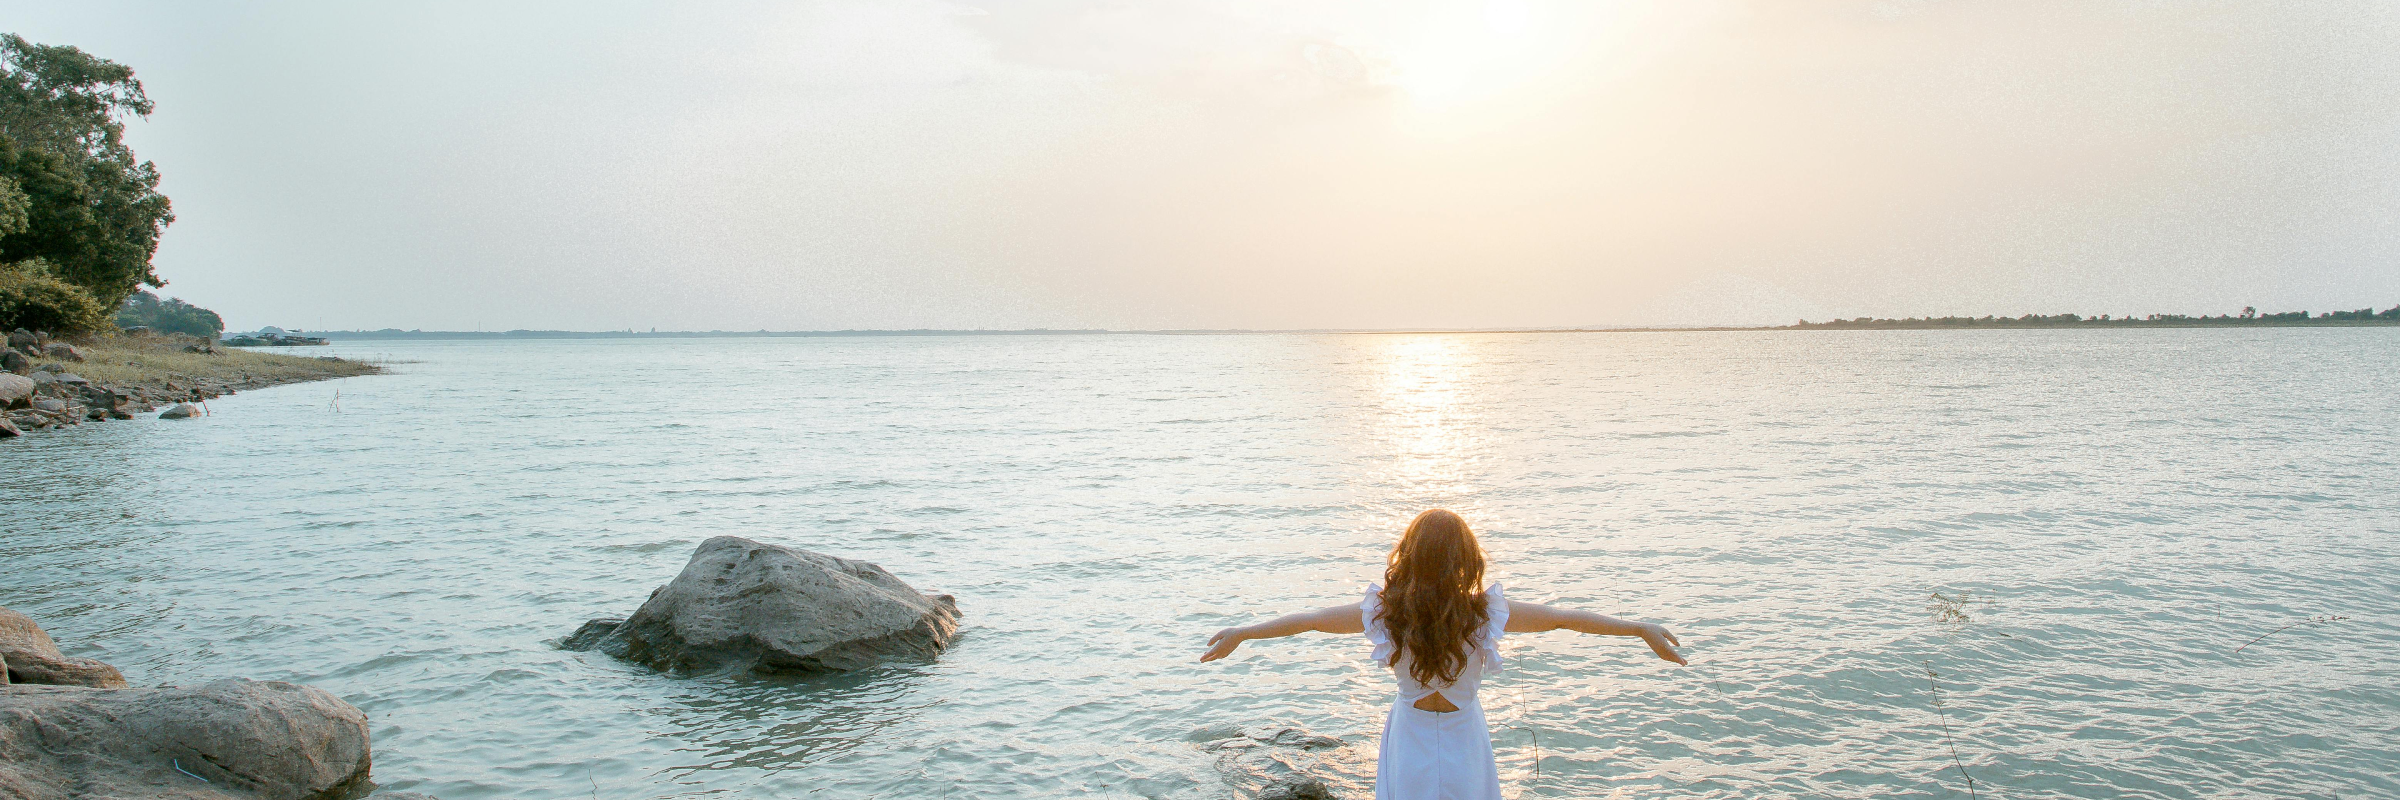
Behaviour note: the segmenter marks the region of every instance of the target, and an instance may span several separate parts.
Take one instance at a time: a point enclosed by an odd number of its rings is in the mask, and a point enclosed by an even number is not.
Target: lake
[[[70,653],[113,662],[138,686],[234,676],[307,682],[344,696],[372,716],[377,781],[454,800],[579,797],[1213,798],[1228,790],[1192,733],[1216,725],[1292,725],[1343,738],[1333,783],[1363,798],[1392,681],[1354,636],[1255,642],[1224,663],[1194,664],[1209,632],[1272,614],[1355,601],[1405,521],[1425,507],[1450,507],[1474,523],[1510,596],[1662,622],[1682,636],[1692,668],[1657,661],[1636,641],[1556,633],[1508,638],[1509,672],[1484,684],[1507,792],[1519,798],[1966,797],[2046,798],[2400,797],[2400,328],[1309,335],[870,336],[758,339],[345,342],[322,351],[392,361],[393,374],[260,390],[217,400],[202,420],[111,422],[0,443],[0,602],[39,619]],[[725,533],[877,562],[923,590],[958,596],[961,636],[939,661],[814,678],[669,677],[554,644],[588,618],[627,615],[708,537]]]

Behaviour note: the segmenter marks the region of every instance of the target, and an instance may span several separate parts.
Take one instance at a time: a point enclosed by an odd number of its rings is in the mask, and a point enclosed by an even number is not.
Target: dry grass
[[[281,384],[381,373],[381,366],[348,360],[260,352],[219,346],[214,354],[185,352],[183,348],[200,340],[181,336],[146,334],[117,334],[82,339],[74,342],[86,354],[86,362],[68,365],[68,369],[94,382],[112,387],[167,387],[171,382],[176,388],[215,387],[238,390]]]

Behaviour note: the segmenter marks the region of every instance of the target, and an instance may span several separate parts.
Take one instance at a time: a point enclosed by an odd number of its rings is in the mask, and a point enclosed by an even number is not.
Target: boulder
[[[53,376],[54,380],[60,384],[79,388],[86,385],[91,384],[89,380],[73,373],[67,372],[60,372]]]
[[[35,397],[30,401],[30,405],[35,411],[54,415],[65,414],[67,410],[67,403],[63,400],[52,397]]]
[[[748,669],[760,672],[844,671],[864,668],[889,659],[928,659],[944,650],[955,633],[959,616],[954,597],[922,594],[878,565],[723,535],[703,542],[677,577],[654,593],[630,618],[593,620],[561,643],[567,649],[599,651],[661,670],[684,672]]]
[[[8,334],[8,346],[12,348],[32,352],[38,347],[38,340],[35,334],[23,328],[19,328]]]
[[[4,417],[0,417],[0,439],[13,438],[22,435],[22,431],[12,422]],[[4,663],[0,663],[0,684],[5,684]]]
[[[33,379],[20,375],[0,372],[0,408],[13,407],[23,403],[31,398],[37,386]]]
[[[0,371],[20,375],[26,375],[30,373],[32,366],[32,361],[27,356],[12,348],[0,352]]]
[[[56,383],[56,379],[55,375],[47,371],[37,369],[26,376],[33,381],[38,386],[47,385]]]
[[[40,686],[0,687],[0,798],[172,798],[176,800],[332,800],[357,795],[366,784],[371,761],[367,717],[355,707],[320,689],[291,683],[228,679],[188,688],[116,689]]]
[[[158,415],[160,419],[184,419],[198,416],[203,412],[197,407],[188,403],[179,403]]]
[[[120,672],[112,666],[95,660],[65,656],[58,649],[53,639],[31,618],[0,606],[0,659],[5,661],[10,684],[37,684],[116,688],[123,688],[128,685]]]
[[[43,349],[43,354],[50,358],[66,361],[83,362],[87,359],[80,349],[70,344],[62,342],[52,342]]]

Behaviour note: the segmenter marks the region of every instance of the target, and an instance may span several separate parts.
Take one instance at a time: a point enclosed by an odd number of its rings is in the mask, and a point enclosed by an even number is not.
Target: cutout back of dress
[[[1467,658],[1455,681],[1431,686],[1418,682],[1410,673],[1411,656],[1399,647],[1379,618],[1381,586],[1370,585],[1360,605],[1366,636],[1374,646],[1373,657],[1378,665],[1390,664],[1398,684],[1400,701],[1420,710],[1441,713],[1454,712],[1475,702],[1481,681],[1485,676],[1499,674],[1504,666],[1497,647],[1508,619],[1508,606],[1500,584],[1494,583],[1485,591],[1487,623],[1469,644]],[[1398,659],[1391,658],[1395,651],[1402,651]]]

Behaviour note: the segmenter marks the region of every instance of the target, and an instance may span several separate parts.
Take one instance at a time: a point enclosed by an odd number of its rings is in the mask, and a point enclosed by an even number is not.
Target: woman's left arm
[[[1352,604],[1292,614],[1254,625],[1222,629],[1209,639],[1209,649],[1199,658],[1202,663],[1217,660],[1231,654],[1243,641],[1285,637],[1311,631],[1339,634],[1357,634],[1365,631],[1359,604]]]
[[[1566,629],[1588,634],[1637,637],[1643,639],[1658,657],[1679,664],[1689,665],[1674,647],[1681,645],[1679,640],[1663,626],[1653,623],[1629,621],[1590,612],[1509,600],[1509,616],[1505,629],[1509,633],[1530,633]]]

